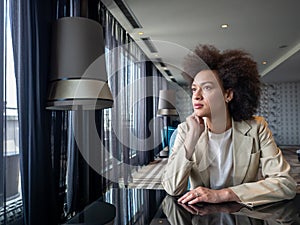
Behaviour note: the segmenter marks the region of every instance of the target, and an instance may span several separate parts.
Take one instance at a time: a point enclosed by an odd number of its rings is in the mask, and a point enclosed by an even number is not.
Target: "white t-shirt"
[[[230,129],[221,134],[217,134],[209,132],[209,139],[208,143],[209,149],[210,159],[212,159],[211,165],[209,166],[210,180],[210,187],[213,189],[221,189],[227,186],[232,180],[233,159],[232,154],[232,129]]]

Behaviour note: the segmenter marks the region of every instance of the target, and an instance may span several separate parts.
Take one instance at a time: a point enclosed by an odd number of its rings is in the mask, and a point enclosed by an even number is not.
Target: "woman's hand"
[[[186,118],[186,121],[189,128],[189,130],[186,136],[186,138],[184,144],[184,145],[186,149],[186,157],[189,161],[190,160],[193,153],[194,153],[195,147],[200,136],[203,132],[205,128],[203,119],[202,118],[197,116],[194,114],[193,114]]]
[[[197,188],[188,192],[177,200],[180,203],[186,204],[185,203],[191,204],[200,203],[198,202],[217,203],[228,202],[233,201],[237,202],[241,201],[239,199],[231,189],[225,188],[227,189],[213,190],[208,188],[202,187],[197,187]]]
[[[200,137],[200,136],[204,130],[204,122],[203,118],[198,116],[193,113],[193,114],[187,117],[186,120],[187,123],[189,127],[189,132],[193,133],[196,136]]]

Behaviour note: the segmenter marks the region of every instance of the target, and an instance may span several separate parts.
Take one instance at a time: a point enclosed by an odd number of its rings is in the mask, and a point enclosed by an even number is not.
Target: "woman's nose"
[[[202,100],[203,98],[202,92],[199,90],[197,90],[197,91],[193,93],[193,99],[196,100]]]

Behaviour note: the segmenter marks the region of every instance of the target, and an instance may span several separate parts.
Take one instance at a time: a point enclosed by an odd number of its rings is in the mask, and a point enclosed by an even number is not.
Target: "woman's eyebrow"
[[[208,84],[214,84],[214,82],[210,81],[204,81],[206,82],[198,83],[193,83],[192,86],[198,85],[201,86]]]

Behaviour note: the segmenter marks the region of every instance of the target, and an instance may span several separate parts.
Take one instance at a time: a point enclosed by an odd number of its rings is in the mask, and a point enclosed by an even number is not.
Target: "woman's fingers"
[[[178,202],[182,202],[189,194],[189,192],[188,192],[182,196],[178,199]]]
[[[218,203],[225,201],[223,200],[221,192],[223,191],[224,193],[224,189],[220,190],[214,190],[200,186],[193,190],[192,190],[184,195],[180,198],[179,197],[178,202],[183,203],[194,204],[199,202]]]
[[[204,124],[204,122],[203,118],[198,116],[194,113],[190,116],[199,124]]]
[[[193,190],[189,192],[184,195],[180,198],[179,197],[178,202],[183,203],[183,204],[188,202],[190,205],[190,202],[194,202],[194,201],[198,202],[197,199],[199,196],[200,198],[200,194],[195,190]]]

